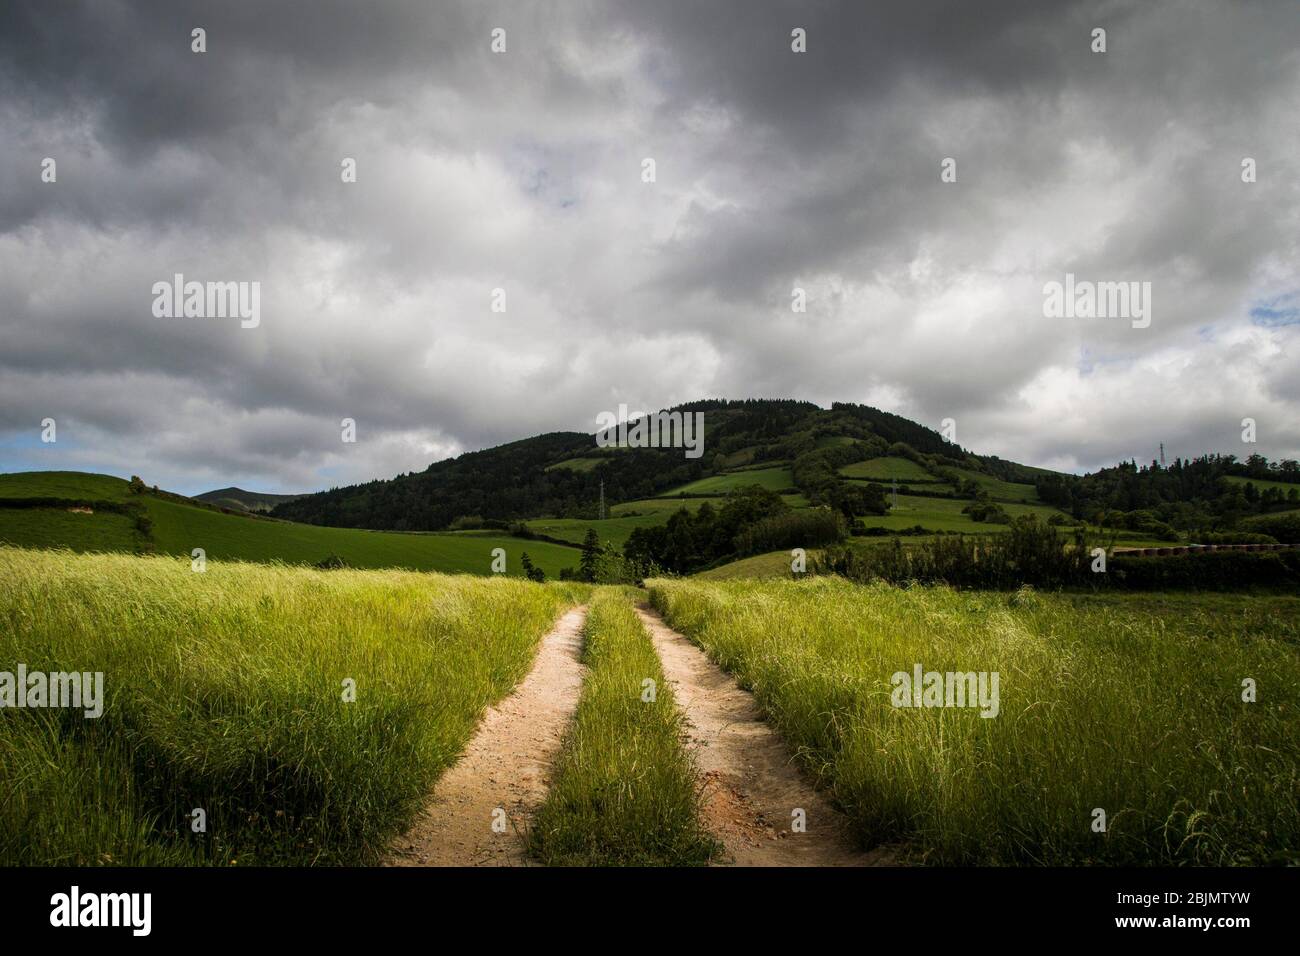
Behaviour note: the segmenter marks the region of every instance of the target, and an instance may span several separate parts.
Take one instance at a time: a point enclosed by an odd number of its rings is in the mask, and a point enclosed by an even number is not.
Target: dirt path
[[[579,697],[583,672],[580,657],[585,606],[567,612],[543,639],[532,669],[511,695],[487,711],[461,759],[438,780],[432,800],[411,830],[394,842],[390,866],[523,866],[529,864],[523,841],[526,825],[545,797],[549,772]],[[505,832],[493,831],[494,810],[505,810]]]
[[[652,638],[667,678],[687,720],[697,764],[704,778],[704,823],[723,844],[730,863],[743,866],[857,866],[889,863],[888,851],[861,852],[854,846],[845,817],[829,805],[798,772],[782,739],[761,718],[755,699],[684,636],[668,627],[655,612],[639,607],[637,611]],[[805,811],[806,832],[792,832],[793,812],[797,807]]]

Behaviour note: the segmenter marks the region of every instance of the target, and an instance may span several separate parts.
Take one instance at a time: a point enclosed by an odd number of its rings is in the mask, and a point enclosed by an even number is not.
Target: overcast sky
[[[302,491],[422,469],[440,458],[551,430],[595,430],[597,413],[625,404],[650,410],[704,397],[776,397],[869,403],[933,426],[950,416],[965,448],[1074,472],[1127,460],[1215,452],[1295,457],[1300,447],[1300,15],[1295,2],[897,2],[391,2],[157,3],[5,1],[0,7],[0,471],[59,468],[133,475],[186,494],[232,484],[267,491]],[[260,282],[261,324],[245,329],[237,318],[155,317],[153,285],[178,273],[193,281]],[[1151,282],[1151,320],[1044,316],[1044,283],[1077,280]],[[1258,445],[1241,442],[1245,417],[1257,421]],[[356,419],[357,443],[341,441],[341,419]],[[793,288],[806,289],[807,312],[792,312]],[[57,442],[40,441],[45,418],[57,421]],[[193,28],[206,30],[206,53],[192,52]],[[343,159],[356,159],[356,183],[342,182]],[[791,51],[793,29],[806,30],[806,53]],[[956,160],[956,182],[941,181],[943,159]],[[1106,29],[1106,53],[1092,52],[1095,27]],[[1244,158],[1255,160],[1257,182],[1243,183]],[[491,311],[495,288],[505,289],[506,312]],[[56,160],[56,181],[42,181],[44,158]],[[496,27],[505,29],[505,53],[490,49]],[[655,182],[643,182],[643,159],[655,160]]]

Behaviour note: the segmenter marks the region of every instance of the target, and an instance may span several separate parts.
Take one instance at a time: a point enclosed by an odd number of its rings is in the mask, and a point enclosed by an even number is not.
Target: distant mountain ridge
[[[192,496],[196,500],[232,509],[255,513],[270,513],[276,506],[294,501],[305,496],[301,494],[276,494],[252,492],[235,487],[229,487]]]

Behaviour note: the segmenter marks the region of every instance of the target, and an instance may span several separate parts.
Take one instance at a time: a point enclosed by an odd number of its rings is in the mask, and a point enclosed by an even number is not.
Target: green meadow
[[[886,483],[895,480],[902,482],[914,481],[923,483],[938,482],[936,478],[919,465],[909,459],[894,457],[881,457],[853,463],[839,469],[839,473],[842,477]]]
[[[1014,502],[1020,501],[1033,503],[1039,501],[1037,490],[1033,484],[1027,484],[1008,482],[982,473],[959,468],[951,469],[962,477],[973,481],[994,500]]]
[[[850,817],[864,846],[896,845],[905,859],[930,864],[1057,865],[1257,865],[1300,860],[1300,598],[1133,596],[1117,599],[1021,592],[1011,595],[930,587],[857,586],[835,578],[799,581],[649,581],[654,605],[753,693],[807,770]],[[925,671],[1000,674],[1000,705],[992,718],[971,707],[895,707],[895,673],[911,674],[918,663]],[[1255,681],[1256,700],[1243,701],[1244,680]]]
[[[405,533],[326,527],[225,512],[198,504],[145,494],[131,495],[126,481],[108,476],[71,473],[20,473],[0,476],[0,498],[55,498],[110,501],[143,509],[152,525],[147,535],[137,530],[131,517],[106,510],[87,515],[60,508],[0,508],[0,542],[23,547],[66,547],[80,551],[152,551],[156,553],[189,556],[195,548],[203,549],[208,559],[314,564],[335,555],[356,568],[401,568],[421,571],[490,574],[494,548],[505,550],[508,575],[521,575],[520,560],[524,551],[550,577],[557,577],[561,569],[578,565],[579,553],[574,549],[542,541],[528,541],[503,534]]]
[[[728,472],[698,480],[664,493],[658,497],[667,498],[677,495],[723,495],[738,488],[755,485],[774,491],[782,492],[793,490],[793,480],[789,467],[772,467],[768,468],[752,468]]]
[[[188,559],[0,549],[0,670],[22,661],[29,670],[103,672],[105,703],[98,720],[61,708],[0,712],[0,716],[0,865],[174,865],[325,864],[374,862],[422,805],[439,774],[457,758],[485,707],[505,695],[528,670],[540,637],[577,594],[578,589],[497,578],[303,568],[215,562],[195,574]],[[194,832],[194,808],[205,813],[206,832]]]
[[[865,526],[895,530],[909,529],[919,524],[927,530],[972,533],[995,533],[1006,530],[1008,526],[990,522],[976,522],[968,515],[962,514],[962,509],[970,504],[969,500],[897,494],[897,504],[893,505],[893,495],[887,494],[886,499],[891,505],[889,512],[884,516],[868,515],[861,519]],[[1060,512],[1051,506],[1008,503],[999,503],[1003,510],[1014,517],[1024,514],[1035,514],[1045,519]]]

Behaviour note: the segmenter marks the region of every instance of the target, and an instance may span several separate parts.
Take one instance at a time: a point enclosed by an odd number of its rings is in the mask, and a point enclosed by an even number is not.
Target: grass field
[[[724,495],[728,492],[745,486],[756,485],[774,491],[785,491],[793,489],[793,481],[789,467],[773,467],[769,468],[754,468],[730,472],[701,479],[663,493],[658,497],[665,498],[680,494],[693,495]]]
[[[665,524],[672,513],[679,509],[675,508],[636,516],[617,516],[601,521],[597,520],[562,518],[549,518],[533,519],[526,522],[527,527],[534,532],[578,545],[582,544],[588,530],[595,529],[602,543],[611,543],[621,548],[635,528]],[[573,558],[569,564],[574,564],[577,559]],[[530,557],[532,552],[530,544]]]
[[[757,695],[770,720],[851,818],[864,845],[902,844],[907,857],[934,864],[1260,864],[1300,858],[1300,598],[1140,596],[1117,600],[1025,593],[1007,595],[928,588],[858,587],[834,578],[797,581],[655,581],[651,586],[655,606]],[[960,707],[903,708],[891,705],[892,674],[924,670],[999,673],[1001,702],[996,718]],[[1242,702],[1242,680],[1258,681],[1258,703]],[[1106,830],[1094,833],[1097,808],[1106,812]]]
[[[958,468],[951,469],[963,477],[974,481],[995,500],[1009,502],[1024,502],[1035,503],[1039,501],[1036,487],[1032,484],[1026,484],[1007,482],[982,473]]]
[[[527,672],[539,638],[577,591],[516,581],[389,572],[327,571],[246,564],[209,564],[206,573],[192,573],[188,560],[0,548],[0,656],[7,670],[17,660],[33,671],[103,671],[105,705],[98,720],[64,709],[28,709],[0,715],[0,865],[351,863],[372,861],[422,804],[436,778],[459,754],[484,707],[506,693]],[[207,833],[192,832],[192,808],[206,810]],[[355,680],[355,701],[344,701],[344,681]]]
[[[144,537],[137,532],[135,522],[126,515],[112,512],[74,513],[64,508],[34,508],[12,509],[0,508],[0,543],[29,548],[66,548],[81,551],[115,551],[134,552],[146,543]]]
[[[610,507],[611,517],[604,520],[569,518],[542,518],[527,520],[526,525],[533,532],[579,545],[583,542],[588,529],[595,529],[601,541],[621,548],[635,528],[666,524],[672,515],[683,508],[690,512],[696,512],[705,502],[716,508],[721,505],[721,499],[697,498],[677,498],[643,499]],[[786,504],[793,509],[808,507],[808,501],[801,494],[782,495]]]
[[[657,498],[655,499],[644,499],[618,504],[609,509],[611,516],[616,517],[632,514],[644,514],[652,512],[659,512],[670,515],[683,508],[693,512],[706,502],[715,507],[720,507],[721,501],[711,501],[707,498]],[[805,508],[809,506],[808,499],[801,494],[787,494],[781,496],[786,505],[792,509]]]
[[[937,482],[935,478],[922,467],[909,459],[896,457],[882,457],[850,464],[839,469],[839,474],[844,477],[888,483],[892,480],[922,482]]]
[[[415,534],[326,527],[232,514],[149,495],[131,495],[126,481],[108,476],[73,473],[20,473],[0,476],[0,497],[62,497],[139,503],[153,521],[149,542],[157,553],[189,556],[194,548],[203,548],[208,559],[315,564],[332,555],[357,568],[403,568],[408,570],[490,574],[494,548],[505,549],[508,575],[520,576],[523,551],[550,577],[557,577],[562,568],[575,567],[580,557],[576,550],[547,542],[525,540],[504,535]],[[138,533],[127,533],[132,523],[128,517],[108,512],[86,515],[57,510],[0,509],[0,542],[26,547],[69,547],[80,551],[137,550],[147,544]]]
[[[691,761],[684,748],[681,718],[651,641],[621,589],[600,590],[591,603],[585,630],[584,660],[588,669],[580,701],[546,800],[528,833],[531,852],[548,865],[689,865],[706,863],[714,851],[714,841],[701,829],[697,786]]]
[[[868,515],[862,518],[864,525],[895,530],[908,529],[918,524],[927,529],[937,531],[954,531],[979,534],[1004,532],[1008,526],[989,522],[977,522],[961,511],[971,503],[963,499],[951,499],[899,494],[897,498],[897,506],[892,506],[885,516]],[[1021,505],[1007,502],[1000,505],[1012,517],[1034,512],[1044,519],[1059,512],[1055,508],[1045,505]],[[893,495],[887,495],[886,500],[892,503]]]
[[[357,568],[399,567],[411,570],[489,574],[493,549],[500,547],[507,552],[507,573],[519,576],[521,554],[526,551],[536,565],[555,578],[563,567],[575,567],[580,556],[575,550],[546,542],[525,540],[504,535],[410,534],[324,527],[279,521],[261,521],[209,511],[158,499],[151,499],[146,503],[154,522],[154,536],[158,552],[188,555],[193,547],[204,547],[209,559],[314,563],[333,553]]]
[[[24,472],[0,475],[0,498],[55,497],[73,499],[91,499],[124,501],[131,497],[125,480],[105,475],[77,472]]]
[[[597,457],[580,457],[565,460],[546,467],[544,470],[549,471],[561,469],[571,470],[577,472],[589,472],[607,461],[607,458]]]
[[[792,556],[790,550],[779,550],[742,558],[696,574],[694,578],[709,580],[727,580],[741,578],[788,578],[791,574]],[[807,552],[807,561],[811,561],[818,551],[811,550]]]

